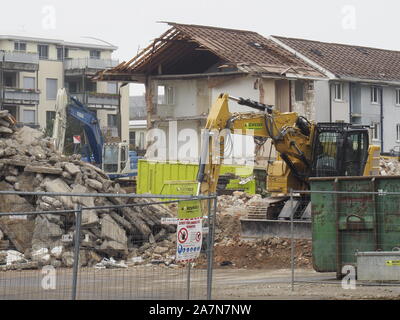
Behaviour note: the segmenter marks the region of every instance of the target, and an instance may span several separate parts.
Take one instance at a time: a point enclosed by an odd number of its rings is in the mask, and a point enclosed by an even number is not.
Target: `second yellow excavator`
[[[227,94],[221,94],[210,110],[203,135],[203,143],[197,180],[200,184],[199,193],[204,194],[216,193],[221,164],[224,158],[225,142],[227,136],[231,133],[248,135],[253,136],[256,145],[263,145],[269,138],[276,151],[276,159],[269,164],[267,170],[267,193],[271,196],[264,203],[270,204],[263,208],[265,212],[260,212],[258,207],[258,219],[270,221],[288,218],[287,210],[283,210],[291,190],[303,191],[309,189],[308,178],[313,177],[342,176],[369,176],[378,174],[380,147],[369,144],[369,132],[366,126],[354,125],[343,123],[315,123],[294,112],[282,113],[270,106],[252,100],[232,97]],[[230,113],[228,103],[229,99],[235,101],[240,104],[254,109],[258,112],[238,113]],[[307,203],[306,199],[302,199],[303,206],[299,206],[298,217],[309,218],[311,207]],[[254,221],[258,224],[262,221]]]

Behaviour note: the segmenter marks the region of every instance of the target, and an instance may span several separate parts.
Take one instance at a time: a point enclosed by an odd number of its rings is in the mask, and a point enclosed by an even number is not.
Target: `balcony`
[[[72,75],[81,74],[85,69],[85,73],[93,74],[100,70],[102,70],[115,67],[119,64],[119,60],[106,59],[82,58],[76,59],[66,59],[64,62],[64,68],[67,75]]]
[[[71,95],[76,97],[77,99],[83,103],[88,105],[89,107],[102,108],[108,108],[115,109],[119,104],[119,96],[118,94],[96,93],[92,92],[89,92],[85,93],[71,93]]]
[[[21,105],[35,105],[39,103],[39,99],[40,91],[38,90],[30,89],[10,88],[6,87],[4,90],[4,101],[5,103]],[[1,97],[3,96],[1,90],[0,91]]]
[[[30,53],[14,51],[13,52],[5,51],[0,51],[0,61],[3,62],[4,60],[4,69],[10,70],[29,71],[37,71],[39,67],[39,57],[37,53]]]

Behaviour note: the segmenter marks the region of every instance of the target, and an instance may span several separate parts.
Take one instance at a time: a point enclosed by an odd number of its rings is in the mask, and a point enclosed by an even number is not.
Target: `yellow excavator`
[[[200,194],[211,194],[216,192],[220,173],[220,167],[224,158],[225,142],[230,133],[254,136],[255,145],[262,146],[269,138],[276,151],[276,159],[268,163],[267,171],[266,192],[270,196],[251,208],[247,219],[242,219],[242,236],[279,236],[284,237],[289,235],[291,214],[295,214],[297,238],[311,238],[311,205],[307,196],[296,196],[295,208],[289,207],[289,195],[292,190],[301,191],[309,189],[308,178],[313,177],[342,176],[370,176],[378,174],[379,165],[380,147],[369,144],[369,132],[367,126],[355,125],[343,123],[315,123],[294,112],[281,113],[272,106],[267,105],[247,99],[233,97],[222,93],[211,108],[202,137],[203,142],[197,179]],[[235,101],[240,105],[246,106],[256,110],[256,112],[240,113],[230,113],[228,104],[229,100]]]

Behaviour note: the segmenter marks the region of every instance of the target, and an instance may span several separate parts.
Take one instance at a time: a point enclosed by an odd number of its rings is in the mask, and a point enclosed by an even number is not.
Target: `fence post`
[[[74,245],[74,261],[73,268],[72,289],[72,300],[76,300],[77,286],[77,281],[79,265],[80,245],[81,232],[82,210],[81,206],[79,205],[76,212],[75,219],[75,224]]]
[[[190,296],[191,282],[191,262],[188,262],[187,273],[187,300],[190,300]]]
[[[213,197],[214,205],[213,203],[213,208],[211,208],[211,199],[208,200],[209,211],[208,216],[209,225],[208,242],[208,253],[207,278],[207,300],[211,300],[212,296],[212,288],[213,266],[213,261],[214,239],[214,230],[216,222],[217,206],[217,201],[218,197],[216,193],[214,199]]]
[[[294,208],[293,201],[293,191],[291,188],[290,193],[290,200],[291,220],[291,291],[294,291],[295,271],[295,259],[294,255],[295,251],[294,232],[294,217],[295,213],[293,212]]]

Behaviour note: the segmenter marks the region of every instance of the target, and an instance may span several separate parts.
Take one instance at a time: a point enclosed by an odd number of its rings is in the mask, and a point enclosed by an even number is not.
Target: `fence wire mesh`
[[[296,209],[301,202],[303,207],[311,203],[311,214],[312,264],[314,275],[307,276],[307,272],[302,264],[302,246],[298,245],[299,241],[294,231],[291,237],[291,250],[292,271],[291,288],[292,294],[301,294],[305,292],[309,295],[336,299],[399,298],[400,292],[400,193],[396,192],[340,191],[331,190],[327,191],[319,190],[299,193],[293,192],[290,199],[292,211],[291,223],[293,232],[294,225],[298,222]],[[370,190],[371,182],[366,184],[362,182],[356,186],[358,190]]]
[[[8,191],[0,195],[8,204],[9,212],[0,213],[0,299],[83,299],[88,300],[135,299],[146,300],[181,299],[210,299],[212,282],[212,238],[215,201],[213,197],[168,196],[134,195],[71,194],[53,193],[16,192]],[[193,261],[177,261],[177,211],[180,205],[200,201],[205,209],[209,209],[202,219],[202,244],[199,248],[199,257]],[[64,209],[72,205],[73,209]],[[33,206],[28,203],[38,204]]]

